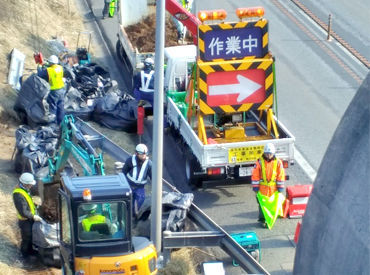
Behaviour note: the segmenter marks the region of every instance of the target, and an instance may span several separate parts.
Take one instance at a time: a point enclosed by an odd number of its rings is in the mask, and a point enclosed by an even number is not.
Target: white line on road
[[[296,162],[297,162],[306,174],[311,180],[313,183],[315,179],[317,175],[317,174],[316,170],[309,164],[299,151],[295,148],[294,155],[295,156],[294,158]]]

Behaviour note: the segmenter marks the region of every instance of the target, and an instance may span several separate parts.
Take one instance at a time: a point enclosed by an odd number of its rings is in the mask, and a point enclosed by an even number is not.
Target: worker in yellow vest
[[[88,232],[95,231],[101,234],[110,235],[114,234],[117,230],[117,226],[110,221],[110,219],[103,215],[97,212],[98,206],[98,204],[92,203],[84,203],[81,207],[83,211],[81,226],[83,232]],[[90,238],[95,239],[93,238],[97,235],[90,235],[92,236],[86,235]]]
[[[23,257],[26,258],[37,253],[32,249],[32,227],[34,222],[41,222],[42,218],[38,215],[37,216],[36,207],[31,197],[30,192],[31,188],[36,184],[34,177],[31,173],[23,173],[19,179],[19,185],[14,189],[13,194],[13,201],[16,209],[18,213],[18,224],[20,229],[21,235],[21,245],[20,249]]]
[[[283,193],[285,189],[284,187],[285,181],[285,173],[283,165],[281,160],[275,156],[276,151],[275,146],[271,143],[267,143],[264,148],[264,152],[262,156],[257,160],[254,166],[252,173],[252,185],[253,191],[258,192],[258,191],[263,195],[269,197],[273,195],[277,191]],[[263,227],[265,227],[265,218],[259,204],[259,217],[258,221],[262,223]]]
[[[58,64],[59,60],[57,56],[51,55],[48,60],[49,65],[46,69],[47,73],[47,80],[50,86],[50,92],[48,96],[47,101],[49,105],[49,112],[55,115],[55,121],[59,126],[62,121],[64,117],[64,105],[65,87],[63,79],[64,73],[63,67]]]

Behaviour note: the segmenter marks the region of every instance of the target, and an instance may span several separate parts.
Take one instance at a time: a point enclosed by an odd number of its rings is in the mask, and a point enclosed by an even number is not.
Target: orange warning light
[[[211,20],[223,20],[226,18],[227,14],[225,10],[221,9],[219,10],[201,11],[198,12],[198,17],[203,24],[204,21]]]
[[[91,190],[87,188],[83,190],[83,199],[89,201],[92,199]]]
[[[237,15],[239,19],[245,18],[256,17],[262,17],[264,14],[264,8],[262,7],[252,7],[248,8],[240,8],[236,9],[236,15]]]

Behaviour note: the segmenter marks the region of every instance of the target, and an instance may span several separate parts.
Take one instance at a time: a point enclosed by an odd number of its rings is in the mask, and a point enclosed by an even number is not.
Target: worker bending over
[[[18,225],[20,229],[21,235],[21,246],[20,248],[22,256],[25,258],[36,254],[36,251],[32,247],[32,228],[34,221],[41,222],[42,218],[36,214],[36,207],[31,197],[30,192],[31,188],[36,184],[34,177],[31,173],[24,173],[20,176],[18,185],[13,191],[13,201],[16,209],[18,213]]]
[[[147,184],[147,179],[152,177],[152,163],[147,155],[148,151],[146,144],[138,144],[136,147],[135,154],[128,158],[125,163],[122,169],[123,174],[125,175],[132,190],[133,194],[133,208],[134,218],[138,213],[138,211],[144,202],[145,198],[145,184]]]
[[[259,190],[261,194],[265,196],[270,197],[277,191],[281,193],[284,193],[285,173],[284,168],[281,160],[275,156],[276,151],[275,146],[271,143],[267,143],[264,148],[264,152],[262,156],[256,161],[252,174],[252,183],[253,191],[258,192]],[[262,211],[260,204],[258,202],[259,208],[259,216],[258,220],[265,228],[265,218]]]

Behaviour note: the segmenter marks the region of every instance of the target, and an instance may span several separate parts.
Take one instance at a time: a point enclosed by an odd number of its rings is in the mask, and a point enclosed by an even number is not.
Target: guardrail
[[[224,230],[218,225],[199,208],[193,203],[192,203],[187,216],[198,226],[203,230],[199,231],[175,232],[165,231],[163,237],[164,256],[168,255],[171,248],[175,248],[191,246],[208,246],[218,246],[226,252],[231,257],[236,260],[241,267],[247,272],[257,274],[270,274],[259,263]],[[94,148],[99,148],[105,153],[109,155],[116,160],[123,162],[131,155],[112,141],[85,122],[80,119],[76,118],[75,124]],[[177,189],[164,179],[163,180],[163,188],[167,191],[180,192]]]

